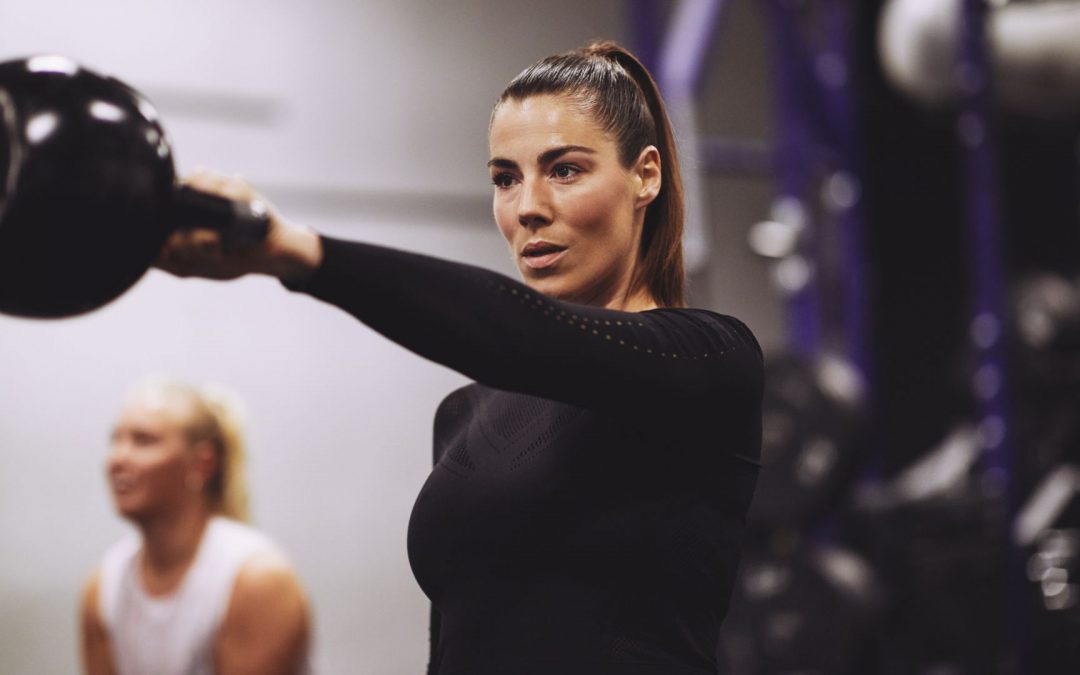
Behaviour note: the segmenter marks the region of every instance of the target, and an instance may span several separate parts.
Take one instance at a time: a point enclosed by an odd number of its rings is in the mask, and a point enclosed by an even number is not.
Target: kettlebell
[[[264,239],[269,225],[265,207],[259,203],[237,202],[178,185],[172,150],[159,116],[147,98],[121,81],[94,72],[63,56],[40,55],[0,63],[0,313],[31,318],[62,318],[86,313],[110,302],[135,284],[153,264],[169,234],[177,228],[202,227],[220,230],[224,246],[255,244]]]

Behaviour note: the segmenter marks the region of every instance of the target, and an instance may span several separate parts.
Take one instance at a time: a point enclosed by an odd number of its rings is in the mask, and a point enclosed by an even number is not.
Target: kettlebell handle
[[[211,229],[221,233],[223,246],[227,247],[256,245],[264,240],[269,228],[269,215],[266,205],[260,200],[247,201],[233,200],[204,192],[185,185],[177,187],[169,217],[169,229],[181,229],[197,227]]]

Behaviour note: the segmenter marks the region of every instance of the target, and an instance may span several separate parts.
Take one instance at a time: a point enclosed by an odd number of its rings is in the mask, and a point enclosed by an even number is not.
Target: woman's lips
[[[135,483],[133,479],[115,477],[110,480],[110,486],[114,494],[119,495],[125,494],[131,491],[135,488]]]
[[[555,264],[565,253],[567,249],[556,245],[545,242],[529,243],[522,251],[522,258],[526,266],[535,270],[541,270],[549,268]]]

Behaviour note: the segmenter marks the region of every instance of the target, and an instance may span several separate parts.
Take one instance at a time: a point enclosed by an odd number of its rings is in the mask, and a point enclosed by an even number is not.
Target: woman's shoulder
[[[271,536],[248,523],[220,515],[214,515],[209,521],[201,548],[216,555],[230,555],[244,559],[262,551],[279,552],[280,548]]]
[[[675,307],[665,307],[647,311],[642,314],[672,330],[680,331],[685,337],[703,339],[718,345],[721,351],[732,349],[748,349],[762,359],[762,350],[757,339],[747,324],[734,316],[703,308]]]
[[[440,402],[436,410],[434,426],[437,435],[443,429],[452,424],[475,405],[477,397],[481,395],[482,386],[475,382],[470,382],[448,393]]]

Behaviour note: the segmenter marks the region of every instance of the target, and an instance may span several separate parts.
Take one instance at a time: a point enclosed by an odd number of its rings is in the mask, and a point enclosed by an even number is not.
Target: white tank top
[[[104,556],[100,569],[98,607],[110,639],[114,661],[120,675],[213,675],[216,637],[231,598],[236,576],[242,565],[256,553],[278,549],[268,537],[251,527],[229,519],[215,516],[208,523],[195,558],[177,590],[169,596],[151,597],[143,589],[138,561],[143,542],[138,535],[129,536],[112,545]]]

